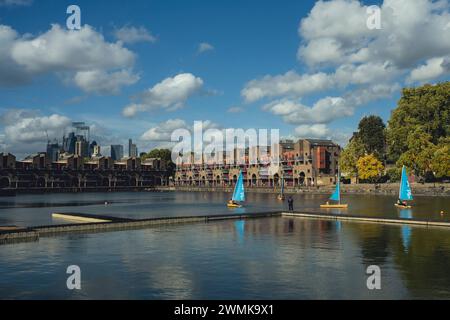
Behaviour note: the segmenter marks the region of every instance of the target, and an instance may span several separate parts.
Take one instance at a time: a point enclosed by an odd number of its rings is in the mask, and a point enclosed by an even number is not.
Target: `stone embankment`
[[[398,195],[399,185],[398,183],[392,183],[390,184],[345,184],[341,185],[341,190],[343,194],[370,194],[393,195]],[[434,196],[450,196],[450,183],[435,183],[437,184],[428,183],[424,184],[415,183],[411,184],[413,195]],[[171,187],[156,187],[156,190],[161,191],[177,191],[200,192],[233,192],[233,187],[220,187],[198,186],[173,186]],[[318,194],[327,194],[332,192],[334,188],[333,184],[328,186],[290,187],[285,187],[285,194],[299,194],[303,193]],[[265,187],[247,187],[245,191],[252,193],[280,193],[280,187],[273,188]]]

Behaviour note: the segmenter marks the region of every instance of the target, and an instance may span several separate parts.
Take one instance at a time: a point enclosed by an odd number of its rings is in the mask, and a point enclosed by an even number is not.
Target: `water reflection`
[[[238,242],[238,243],[242,244],[244,243],[245,231],[245,222],[244,220],[240,220],[235,222],[235,228],[237,236]]]
[[[30,226],[51,224],[60,222],[52,222],[51,212],[76,212],[137,218],[169,216],[214,215],[234,213],[238,214],[269,211],[286,209],[286,201],[281,202],[276,199],[276,195],[270,194],[249,193],[244,208],[228,209],[225,204],[230,195],[226,193],[184,192],[151,193],[145,192],[134,193],[130,192],[122,193],[95,193],[28,195],[20,195],[16,197],[6,197],[0,198],[0,225],[9,225]],[[293,196],[295,210],[313,212],[322,212],[345,213],[353,215],[381,216],[386,217],[398,217],[398,210],[391,204],[395,202],[395,196],[373,195],[345,195],[345,199],[349,206],[347,210],[335,210],[320,209],[319,205],[327,200],[328,195],[312,194],[297,194]],[[422,218],[444,220],[450,220],[450,215],[441,216],[439,212],[450,206],[450,197],[423,197],[417,196],[415,200],[415,206],[411,209],[415,218]],[[106,201],[109,205],[105,206]]]
[[[402,237],[402,241],[405,252],[407,253],[409,249],[411,240],[411,235],[412,229],[410,225],[404,225],[401,227]],[[410,209],[401,209],[399,214],[401,218],[408,219],[412,219],[412,210]]]
[[[123,299],[318,299],[450,298],[450,238],[446,229],[412,227],[407,253],[404,248],[401,226],[315,220],[296,218],[265,218],[242,221],[226,221],[161,227],[131,231],[63,236],[54,238],[41,238],[39,242],[8,245],[0,247],[0,298],[43,298],[80,299],[84,298]],[[84,280],[81,292],[73,293],[65,289],[66,266],[77,263],[82,269]],[[366,287],[366,266],[376,263],[382,269],[383,285],[380,291],[369,291]]]

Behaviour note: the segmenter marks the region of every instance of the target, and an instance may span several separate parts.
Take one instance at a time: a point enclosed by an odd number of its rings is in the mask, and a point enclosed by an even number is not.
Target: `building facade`
[[[340,146],[329,140],[309,139],[301,139],[296,142],[289,140],[282,141],[276,146],[279,159],[279,165],[275,165],[264,159],[257,159],[256,163],[249,161],[251,153],[260,154],[257,149],[233,150],[234,160],[229,160],[226,155],[220,154],[212,161],[203,160],[195,162],[192,154],[189,161],[177,161],[177,164],[174,183],[179,186],[233,186],[242,171],[246,187],[275,187],[280,186],[283,179],[286,187],[315,186],[335,184],[337,177],[338,161],[341,150]],[[272,155],[270,148],[266,151],[268,160]],[[237,164],[237,159],[241,159],[241,164]]]

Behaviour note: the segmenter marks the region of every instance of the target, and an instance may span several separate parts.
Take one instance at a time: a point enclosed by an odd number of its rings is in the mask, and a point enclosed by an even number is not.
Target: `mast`
[[[339,192],[339,198],[338,203],[341,204],[341,200],[340,187],[340,175],[339,166],[338,166],[337,170],[338,178],[337,176],[338,182],[337,180],[337,185]]]

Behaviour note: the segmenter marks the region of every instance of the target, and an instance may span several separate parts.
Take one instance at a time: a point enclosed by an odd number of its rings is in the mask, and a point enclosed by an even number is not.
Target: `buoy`
[[[440,211],[440,214],[443,215],[444,215],[444,211]]]
[[[109,205],[108,204],[107,200],[106,202],[105,200],[105,206]]]

